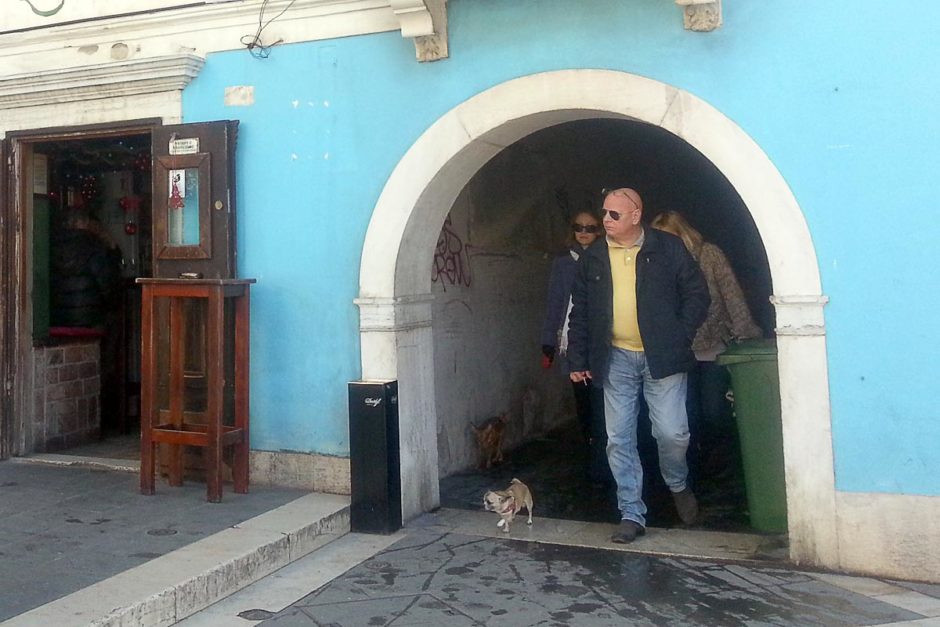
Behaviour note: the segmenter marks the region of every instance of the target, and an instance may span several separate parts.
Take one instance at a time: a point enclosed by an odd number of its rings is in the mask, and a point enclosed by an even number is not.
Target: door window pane
[[[168,227],[168,246],[189,246],[198,245],[200,232],[199,223],[199,172],[197,168],[168,170],[168,201],[167,207],[168,215],[167,223]]]

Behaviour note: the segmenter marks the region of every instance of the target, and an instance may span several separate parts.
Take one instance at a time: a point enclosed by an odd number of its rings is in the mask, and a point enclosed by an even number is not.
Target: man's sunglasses
[[[598,225],[590,225],[572,224],[572,228],[574,232],[579,233],[589,233],[591,234],[596,233],[600,230]]]
[[[619,221],[624,214],[621,212],[612,210],[602,209],[601,211],[606,214],[614,221]]]

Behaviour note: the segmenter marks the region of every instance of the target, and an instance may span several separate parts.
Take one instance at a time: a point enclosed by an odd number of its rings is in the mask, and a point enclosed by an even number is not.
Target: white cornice
[[[432,17],[425,0],[390,0],[391,7],[401,25],[401,32],[403,37],[414,37],[432,35],[434,31]]]
[[[35,73],[54,68],[90,66],[118,61],[191,53],[201,56],[214,52],[246,48],[243,39],[253,37],[257,31],[262,0],[239,0],[148,13],[104,18],[0,34],[0,76]],[[264,20],[276,17],[284,8],[289,10],[268,25],[261,35],[261,44],[294,43],[397,30],[400,25],[387,0],[294,0],[271,0],[265,9]],[[114,0],[113,6],[120,8],[124,3]],[[115,56],[116,47],[124,51]]]
[[[5,109],[72,102],[120,96],[131,96],[181,90],[199,73],[205,61],[202,57],[192,54],[181,54],[147,59],[120,61],[83,67],[48,70],[40,72],[0,77],[0,109]]]
[[[201,31],[208,27],[223,28],[236,26],[248,33],[257,29],[263,0],[243,0],[235,2],[216,3],[145,13],[101,18],[58,25],[53,24],[46,28],[34,28],[24,32],[0,33],[0,51],[8,46],[25,47],[37,45],[55,45],[55,41],[79,39],[108,33],[112,40],[135,36],[150,32],[157,32],[166,35]],[[276,16],[289,5],[289,9],[268,27],[274,29],[286,23],[301,21],[312,18],[356,13],[373,9],[388,9],[390,0],[295,0],[292,5],[289,0],[271,0],[264,10],[265,21]],[[122,13],[117,9],[111,9],[116,13]]]
[[[422,62],[439,60],[449,57],[448,22],[446,0],[426,0],[426,5],[432,20],[433,33],[426,35],[418,36],[414,38],[417,59]]]

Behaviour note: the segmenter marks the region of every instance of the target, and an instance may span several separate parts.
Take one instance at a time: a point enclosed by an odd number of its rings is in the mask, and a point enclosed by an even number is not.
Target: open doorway
[[[21,139],[22,167],[28,187],[21,195],[22,213],[30,230],[26,243],[29,292],[21,310],[28,321],[33,405],[21,424],[28,451],[72,453],[108,458],[131,459],[139,458],[140,374],[140,302],[136,277],[151,275],[152,252],[150,218],[151,174],[151,136],[148,129],[124,131],[91,132]]]
[[[598,522],[613,522],[619,518],[612,486],[599,485],[588,473],[589,450],[575,419],[574,402],[563,359],[544,369],[540,363],[540,336],[552,260],[564,250],[572,219],[581,211],[598,210],[603,187],[628,186],[638,189],[644,199],[644,224],[664,210],[678,211],[710,241],[724,250],[744,291],[752,316],[768,338],[775,327],[769,264],[758,229],[740,196],[713,164],[689,144],[657,126],[628,120],[604,118],[569,122],[543,128],[502,149],[477,172],[458,195],[445,222],[432,263],[434,365],[441,505],[479,509],[483,490],[503,487],[516,475],[531,486],[539,499],[538,515]],[[728,531],[749,531],[742,468],[732,416],[719,438],[693,440],[692,451],[698,456],[693,479],[703,509],[699,528]],[[644,492],[651,526],[668,527],[679,523],[670,496],[659,472],[648,420],[641,416],[638,436],[645,470]],[[505,461],[488,469],[476,469],[480,456],[472,427],[502,413],[510,416],[505,428]]]

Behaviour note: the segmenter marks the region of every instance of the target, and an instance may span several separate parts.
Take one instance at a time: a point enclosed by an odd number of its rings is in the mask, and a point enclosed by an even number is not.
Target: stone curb
[[[132,627],[169,626],[256,581],[343,535],[349,531],[349,497],[312,493],[244,522],[1,623],[2,627],[21,627],[38,625],[112,627]]]
[[[140,464],[139,460],[115,459],[96,457],[78,456],[61,454],[39,454],[30,456],[9,458],[11,463],[53,466],[78,467],[107,470],[130,473],[140,473]]]

